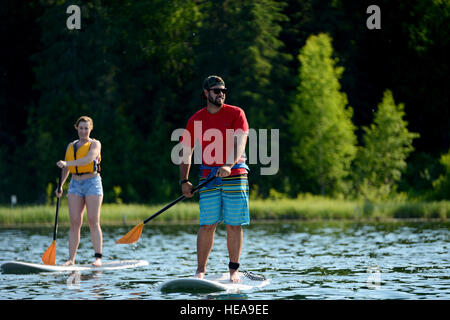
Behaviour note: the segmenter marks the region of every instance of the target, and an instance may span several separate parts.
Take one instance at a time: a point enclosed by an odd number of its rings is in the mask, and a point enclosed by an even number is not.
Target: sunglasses
[[[215,88],[213,89],[209,89],[209,91],[213,91],[215,95],[216,94],[219,94],[221,91],[224,95],[225,94],[227,93],[227,89],[225,88],[221,89],[223,88]]]

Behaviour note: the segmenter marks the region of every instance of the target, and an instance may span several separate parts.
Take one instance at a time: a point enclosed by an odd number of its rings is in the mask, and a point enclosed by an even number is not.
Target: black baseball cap
[[[225,84],[224,80],[220,77],[215,75],[211,75],[206,78],[205,79],[203,83],[203,89],[204,89],[208,90],[217,85],[221,85],[225,86]]]

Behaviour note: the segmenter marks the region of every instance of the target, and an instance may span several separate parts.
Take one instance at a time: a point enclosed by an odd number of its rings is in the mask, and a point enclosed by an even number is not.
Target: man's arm
[[[191,161],[193,152],[193,148],[185,147],[180,151],[180,155],[183,159],[180,164],[180,181],[187,180],[189,179],[189,174],[191,165]],[[191,192],[193,188],[192,184],[190,182],[186,182],[181,185],[183,195],[188,198],[192,197],[193,195]]]

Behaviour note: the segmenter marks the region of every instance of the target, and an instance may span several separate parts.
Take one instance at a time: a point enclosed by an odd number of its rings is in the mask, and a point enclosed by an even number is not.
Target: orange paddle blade
[[[137,225],[121,238],[115,242],[117,243],[115,244],[129,244],[134,243],[138,241],[141,235],[144,225],[144,223],[142,222]]]
[[[51,244],[48,248],[44,253],[41,258],[43,263],[47,265],[55,265],[56,255],[56,240],[53,240]]]

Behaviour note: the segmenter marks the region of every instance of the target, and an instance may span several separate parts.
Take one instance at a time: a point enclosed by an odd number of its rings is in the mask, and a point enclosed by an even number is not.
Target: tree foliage
[[[295,144],[292,150],[292,160],[298,167],[299,171],[313,186],[312,190],[324,194],[332,194],[339,191],[341,181],[349,174],[350,165],[356,151],[356,137],[354,133],[354,127],[351,120],[353,110],[347,104],[347,98],[345,93],[341,92],[339,81],[343,71],[342,67],[337,66],[337,61],[332,56],[331,38],[325,34],[320,34],[309,38],[299,54],[300,66],[299,73],[300,83],[298,87],[298,93],[289,118],[289,124]]]
[[[94,120],[93,137],[102,141],[103,177],[106,202],[118,201],[118,189],[123,203],[167,201],[179,194],[178,167],[171,163],[170,154],[175,142],[170,141],[172,131],[185,126],[188,118],[205,104],[199,98],[203,77],[217,73],[225,79],[228,89],[227,102],[245,109],[251,129],[280,129],[280,170],[276,176],[260,176],[259,165],[251,165],[250,180],[252,190],[258,190],[258,196],[289,194],[294,197],[300,192],[326,193],[346,192],[349,170],[357,170],[351,177],[371,181],[379,180],[365,175],[360,162],[348,167],[355,151],[354,131],[362,147],[372,138],[365,137],[374,120],[374,107],[386,88],[390,88],[398,100],[404,102],[402,119],[410,124],[408,129],[421,134],[404,154],[412,152],[413,148],[427,161],[405,159],[383,179],[393,190],[399,182],[397,178],[408,160],[410,176],[402,181],[404,190],[420,191],[431,187],[439,174],[436,170],[440,155],[448,151],[450,140],[448,73],[450,2],[445,0],[378,1],[382,15],[381,30],[367,30],[366,25],[368,0],[247,0],[200,0],[89,0],[85,1],[49,0],[16,1],[7,0],[2,6],[0,25],[4,44],[0,56],[0,203],[8,203],[11,194],[17,194],[20,203],[45,203],[50,183],[54,187],[58,174],[55,162],[64,156],[66,145],[77,138],[73,123],[81,115],[90,115]],[[81,9],[81,30],[67,30],[68,5],[79,5]],[[425,180],[412,179],[413,172],[431,173]]]
[[[391,195],[395,190],[396,183],[400,181],[402,173],[406,170],[406,159],[413,150],[412,141],[420,135],[408,131],[407,123],[404,119],[404,104],[395,104],[391,90],[386,90],[375,114],[374,123],[369,126],[363,128],[365,133],[363,137],[364,145],[359,148],[355,161],[355,168],[354,172],[357,191],[367,198],[384,199]]]
[[[446,200],[450,199],[450,151],[440,157],[440,163],[443,168],[443,173],[433,182],[434,192],[434,196],[438,199]]]

